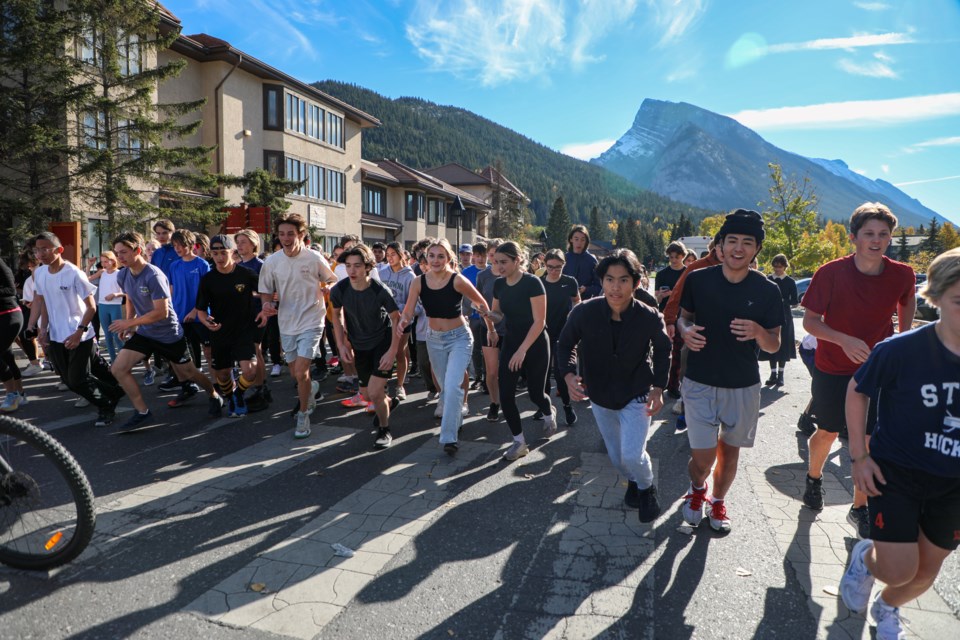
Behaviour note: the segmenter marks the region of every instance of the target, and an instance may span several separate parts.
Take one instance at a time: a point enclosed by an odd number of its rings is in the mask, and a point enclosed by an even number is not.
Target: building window
[[[264,153],[264,169],[271,174],[278,177],[284,177],[283,172],[284,169],[283,156],[282,152],[265,150]]]
[[[307,190],[307,196],[311,198],[320,199],[323,197],[323,168],[315,165],[308,165]]]
[[[326,142],[332,145],[340,148],[344,148],[343,129],[343,118],[333,113],[327,113],[327,129]]]
[[[297,96],[288,93],[286,96],[286,129],[306,135],[307,127],[307,102]]]
[[[366,185],[362,185],[362,213],[381,216],[386,216],[386,210],[385,206],[386,196],[386,189]]]
[[[83,115],[82,132],[83,144],[89,148],[94,149],[106,149],[105,133],[106,125],[105,112],[91,113],[88,112]]]
[[[264,103],[264,115],[263,126],[265,130],[273,130],[278,131],[283,129],[283,92],[282,87],[275,85],[264,85],[263,89]]]
[[[345,204],[345,174],[341,172],[330,169],[326,169],[326,194],[325,199],[328,201],[341,204]]]
[[[301,182],[307,180],[306,169],[306,164],[294,158],[287,157],[285,167],[285,178],[292,181]],[[290,193],[302,196],[306,195],[307,191],[306,183]]]
[[[316,105],[311,104],[309,107],[309,121],[307,135],[318,140],[323,140],[325,113],[323,109]]]
[[[471,231],[474,227],[476,216],[476,210],[470,209],[462,213],[461,229],[465,231]]]
[[[405,220],[412,221],[424,219],[424,197],[422,193],[407,191],[405,194]]]
[[[436,225],[439,224],[443,224],[445,217],[445,211],[444,202],[438,199],[430,198],[427,203],[427,223]]]
[[[135,125],[134,121],[127,119],[120,119],[118,122],[118,129],[117,136],[118,144],[117,146],[119,151],[134,157],[139,157],[142,146],[141,140],[132,135],[131,132]]]
[[[140,63],[140,53],[139,38],[136,34],[132,34],[124,38],[118,39],[118,53],[119,63],[122,75],[134,75],[140,73],[141,68]]]
[[[96,32],[93,27],[88,25],[83,27],[80,34],[79,45],[79,58],[81,62],[93,65],[97,64]]]

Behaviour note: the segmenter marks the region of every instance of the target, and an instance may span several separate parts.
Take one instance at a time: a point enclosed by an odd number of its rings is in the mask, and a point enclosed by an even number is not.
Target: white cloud
[[[783,107],[741,111],[730,116],[744,125],[756,130],[793,129],[820,129],[840,127],[857,127],[885,125],[929,119],[960,114],[960,92],[891,99],[838,102],[791,107]]]
[[[879,78],[889,78],[894,79],[899,77],[897,73],[888,65],[880,61],[872,61],[864,63],[859,63],[847,58],[843,58],[837,61],[837,67],[848,74]]]
[[[943,137],[929,140],[914,144],[912,147],[921,148],[935,147],[960,145],[960,136],[955,136],[953,137]]]
[[[407,37],[420,57],[434,69],[477,78],[485,87],[545,75],[560,67],[579,69],[603,59],[603,54],[595,51],[610,33],[630,23],[642,1],[652,8],[651,19],[660,34],[660,44],[674,44],[693,26],[705,10],[708,0],[417,0],[405,27]]]
[[[937,178],[925,179],[911,181],[896,183],[895,186],[899,187],[920,184],[948,181],[960,179],[960,175],[952,175],[954,176],[949,176]]]
[[[910,33],[891,32],[882,34],[857,34],[849,37],[816,39],[802,42],[777,44],[768,46],[769,53],[779,53],[800,51],[848,49],[850,50],[863,47],[909,44],[916,42]]]
[[[691,55],[670,72],[664,79],[669,83],[673,83],[682,82],[696,77],[698,74],[702,65],[702,61],[699,55]]]
[[[880,167],[883,173],[885,174],[889,174],[890,170],[890,166],[887,164],[881,164]]]
[[[575,143],[566,145],[560,148],[560,152],[566,155],[583,160],[589,160],[598,156],[615,144],[616,140],[612,139],[606,139],[588,143]]]
[[[862,1],[860,2],[854,2],[855,6],[861,9],[869,11],[883,11],[891,9],[891,5],[887,4],[883,2],[868,2]]]

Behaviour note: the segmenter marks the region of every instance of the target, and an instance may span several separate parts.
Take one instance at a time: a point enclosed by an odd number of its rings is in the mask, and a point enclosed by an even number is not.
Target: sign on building
[[[318,229],[325,230],[327,225],[326,212],[326,207],[312,204],[308,206],[308,226]]]

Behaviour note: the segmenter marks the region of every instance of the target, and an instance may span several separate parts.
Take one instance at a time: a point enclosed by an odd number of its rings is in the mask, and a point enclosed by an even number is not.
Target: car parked
[[[802,304],[803,296],[808,288],[812,278],[802,278],[796,281],[796,283],[798,298]]]
[[[939,319],[939,309],[929,304],[923,297],[919,295],[919,291],[923,286],[923,284],[916,284],[917,297],[916,295],[917,307],[915,318],[922,320],[928,320],[930,321]]]

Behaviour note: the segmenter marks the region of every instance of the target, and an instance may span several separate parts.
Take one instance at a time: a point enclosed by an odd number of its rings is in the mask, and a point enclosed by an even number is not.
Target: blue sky
[[[468,109],[557,150],[586,159],[598,155],[629,128],[644,97],[685,102],[735,117],[783,149],[812,157],[839,158],[870,178],[883,178],[957,223],[960,217],[960,0],[807,0],[800,2],[693,0],[380,0],[163,0],[182,21],[184,34],[208,33],[304,81],[332,79],[355,83],[390,97],[412,96]]]

